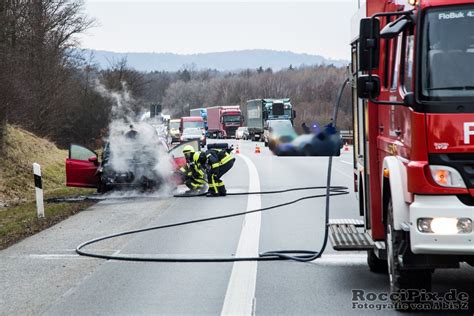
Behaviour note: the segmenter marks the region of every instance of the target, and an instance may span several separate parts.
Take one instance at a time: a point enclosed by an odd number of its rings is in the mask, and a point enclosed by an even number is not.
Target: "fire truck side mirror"
[[[412,22],[411,16],[403,16],[392,22],[387,24],[381,31],[380,33],[380,37],[384,39],[390,39],[395,38],[409,26]]]
[[[359,71],[368,71],[376,69],[379,67],[380,31],[380,21],[376,18],[363,18],[360,22],[359,45]]]
[[[378,97],[380,93],[380,80],[378,76],[374,75],[362,75],[358,77],[357,84],[357,93],[359,98],[368,99],[374,99]]]

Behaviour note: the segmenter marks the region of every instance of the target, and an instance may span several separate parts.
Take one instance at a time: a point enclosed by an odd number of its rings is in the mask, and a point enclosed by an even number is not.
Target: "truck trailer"
[[[284,99],[260,99],[250,100],[243,106],[244,124],[248,127],[250,138],[254,141],[259,141],[263,139],[265,121],[276,119],[285,119],[289,120],[293,123],[296,113],[293,109],[289,98]]]
[[[242,126],[243,119],[241,113],[240,106],[237,105],[233,106],[219,106],[211,107],[207,108],[208,128],[208,133],[209,137],[216,138],[226,138],[235,137],[235,133],[238,128]]]
[[[388,272],[391,292],[397,294],[410,289],[430,291],[433,270],[441,268],[458,268],[463,261],[474,267],[474,235],[472,222],[474,217],[474,2],[463,0],[425,0],[395,1],[367,0],[353,20],[352,55],[351,68],[353,125],[354,129],[354,185],[359,201],[358,207],[362,220],[333,220],[330,224],[330,238],[335,250],[367,250],[369,269],[375,272]],[[396,302],[407,303],[407,297],[402,295],[390,297]]]

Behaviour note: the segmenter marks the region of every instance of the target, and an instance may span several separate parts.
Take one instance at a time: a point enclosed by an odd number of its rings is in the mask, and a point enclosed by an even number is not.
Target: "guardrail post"
[[[38,218],[45,218],[44,211],[43,192],[42,183],[41,170],[41,166],[37,163],[33,163],[34,181],[35,186],[36,200],[37,214]]]

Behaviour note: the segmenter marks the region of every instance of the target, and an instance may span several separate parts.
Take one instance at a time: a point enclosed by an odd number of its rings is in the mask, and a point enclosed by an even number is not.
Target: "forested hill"
[[[244,69],[256,69],[260,67],[276,70],[287,68],[291,65],[297,67],[304,65],[308,66],[315,65],[333,65],[337,67],[341,67],[349,63],[344,60],[336,60],[328,59],[319,55],[302,54],[286,51],[279,51],[263,49],[256,49],[254,50],[248,50],[221,52],[193,54],[185,55],[170,53],[119,53],[107,51],[89,50],[93,53],[95,61],[104,69],[109,68],[113,62],[126,57],[128,66],[140,71],[177,71],[183,68],[183,65],[192,65],[197,69],[215,69],[221,71],[232,71]]]

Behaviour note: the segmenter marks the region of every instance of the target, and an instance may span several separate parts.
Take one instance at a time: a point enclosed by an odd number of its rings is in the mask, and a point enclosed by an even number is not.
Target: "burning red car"
[[[95,151],[79,145],[71,144],[69,150],[69,156],[66,162],[66,185],[76,187],[97,188],[99,192],[104,192],[118,188],[136,188],[148,190],[151,189],[157,189],[166,182],[171,182],[179,185],[180,180],[174,177],[174,172],[186,163],[182,150],[184,146],[189,144],[193,146],[196,150],[200,149],[198,141],[191,141],[179,145],[170,150],[165,143],[151,143],[144,147],[131,153],[128,157],[120,157],[125,164],[121,166],[113,162],[114,148],[109,142],[104,146],[100,162],[99,156]],[[156,155],[157,150],[156,146],[162,147],[158,149],[164,154]],[[157,169],[157,165],[162,166]]]

